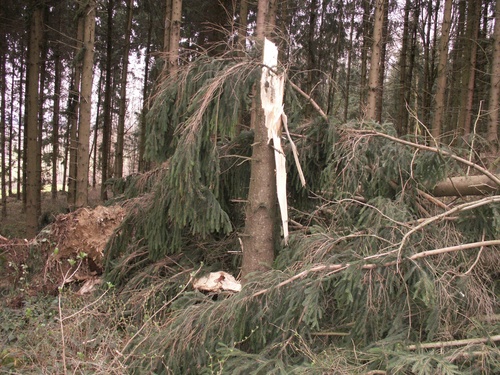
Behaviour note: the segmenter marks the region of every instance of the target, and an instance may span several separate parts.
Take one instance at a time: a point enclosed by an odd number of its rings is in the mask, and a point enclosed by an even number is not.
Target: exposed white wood
[[[288,239],[288,220],[286,190],[286,159],[281,144],[281,117],[283,113],[284,77],[284,73],[278,73],[278,49],[276,45],[267,39],[264,40],[263,65],[261,79],[261,101],[265,116],[265,124],[268,130],[268,141],[273,140],[275,160],[277,192],[282,222],[284,239],[286,244]]]

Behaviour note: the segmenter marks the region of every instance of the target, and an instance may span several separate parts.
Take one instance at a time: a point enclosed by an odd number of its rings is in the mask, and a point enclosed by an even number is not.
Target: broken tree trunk
[[[437,197],[450,196],[459,196],[482,195],[493,193],[500,191],[500,186],[493,181],[486,175],[479,175],[477,176],[469,176],[451,177],[437,184],[433,189],[432,194]]]

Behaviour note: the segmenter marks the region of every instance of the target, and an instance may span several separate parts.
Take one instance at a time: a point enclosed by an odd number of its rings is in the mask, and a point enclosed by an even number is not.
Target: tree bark
[[[40,57],[43,28],[43,9],[35,4],[31,15],[29,35],[28,69],[27,78],[28,82],[26,108],[26,168],[26,234],[27,238],[33,238],[36,236],[38,223],[37,211],[39,195],[37,189],[39,185],[37,181],[37,157],[38,141],[37,137],[38,133],[38,111],[39,89]]]
[[[383,14],[383,21],[382,32],[380,58],[379,65],[378,92],[376,98],[376,118],[377,122],[382,123],[383,101],[385,70],[386,65],[385,63],[387,52],[387,44],[389,24],[389,20],[388,16],[389,12],[389,6],[388,2],[385,3]]]
[[[443,14],[441,37],[439,45],[439,53],[438,72],[437,85],[434,103],[434,117],[432,125],[431,134],[434,139],[438,139],[441,135],[445,108],[445,97],[447,77],[447,69],[448,47],[451,24],[452,0],[445,0]]]
[[[369,34],[370,24],[371,0],[362,0],[363,11],[362,28],[361,27],[363,40],[361,49],[360,74],[360,112],[363,113],[366,109],[366,91],[367,82],[367,60],[369,45]]]
[[[73,73],[72,84],[68,99],[68,119],[69,137],[67,141],[67,151],[69,151],[69,157],[66,158],[68,166],[68,173],[67,177],[68,193],[67,198],[70,208],[73,209],[76,203],[76,189],[77,167],[78,135],[78,118],[79,116],[81,95],[80,91],[82,68],[82,60],[81,56],[83,51],[84,27],[84,22],[83,9],[79,9],[76,44],[75,65]]]
[[[6,39],[4,35],[0,35],[0,50],[2,51],[0,55],[0,100],[1,104],[0,121],[0,130],[1,164],[2,173],[1,180],[1,192],[2,196],[1,200],[2,204],[2,216],[3,218],[7,217],[7,190],[6,186],[7,182],[6,177],[7,172],[6,167],[6,99],[7,79],[6,62],[7,56],[5,51],[7,51],[6,44]]]
[[[238,41],[239,55],[243,57],[246,52],[247,33],[248,21],[248,0],[240,0],[239,14],[238,35]]]
[[[242,277],[244,282],[249,281],[248,277],[250,273],[270,270],[274,259],[274,244],[277,198],[276,191],[275,172],[274,151],[268,144],[268,131],[265,125],[265,120],[260,98],[260,89],[257,84],[254,89],[251,114],[251,126],[254,131],[254,141],[252,149],[251,174],[244,232],[242,236],[243,251],[242,268]],[[268,11],[268,2],[264,0],[259,0],[258,7],[256,30],[257,44],[262,48],[266,30],[266,22]]]
[[[179,51],[180,35],[182,12],[182,0],[172,0],[172,13],[170,33],[169,47],[168,60],[168,74],[174,77],[177,73],[179,62]]]
[[[478,37],[480,18],[480,4],[478,4],[476,0],[468,0],[468,9],[467,30],[468,42],[465,47],[468,52],[468,66],[466,66],[464,74],[464,87],[461,100],[458,129],[464,135],[469,134],[471,130],[473,100],[475,83],[475,74],[476,70]]]
[[[53,114],[52,145],[52,171],[51,196],[53,200],[57,200],[57,176],[59,160],[59,124],[60,108],[61,86],[62,65],[60,52],[58,46],[56,49],[54,59],[55,70],[54,73],[54,91]]]
[[[117,132],[117,140],[115,156],[115,177],[120,179],[123,175],[123,158],[125,127],[125,123],[127,99],[126,91],[127,91],[128,68],[130,45],[130,39],[132,23],[134,0],[129,0],[127,7],[127,19],[125,27],[125,44],[123,54],[122,72],[120,85],[120,95],[119,118]]]
[[[366,113],[366,117],[369,119],[376,120],[377,116],[377,99],[380,94],[379,85],[380,66],[381,56],[383,25],[385,0],[376,0],[375,7],[375,11],[373,31],[373,39],[371,51],[370,68],[368,86],[368,95]]]
[[[143,90],[143,106],[141,116],[140,128],[139,143],[139,151],[138,172],[145,172],[148,168],[145,158],[146,130],[146,118],[149,106],[148,93],[149,68],[150,60],[151,39],[153,22],[151,16],[149,16],[149,21],[147,41],[146,50],[144,58],[145,62],[145,68]]]
[[[89,0],[85,9],[84,47],[84,51],[82,71],[82,76],[80,108],[80,114],[78,132],[78,153],[77,176],[77,184],[76,207],[85,207],[88,203],[89,142],[91,115],[92,92],[94,49],[96,14],[96,0]]]
[[[460,196],[483,195],[500,192],[500,186],[499,186],[487,176],[483,175],[476,176],[451,177],[439,183],[433,188],[432,194],[437,197],[450,196]]]
[[[114,0],[109,0],[107,12],[107,37],[106,56],[105,91],[103,107],[104,113],[101,150],[101,200],[106,201],[108,198],[107,193],[106,182],[108,179],[110,147],[112,113],[112,87],[113,89],[111,70],[112,72],[112,43],[113,21]]]
[[[493,60],[491,70],[491,79],[489,97],[489,119],[488,124],[487,139],[490,144],[490,151],[494,153],[498,152],[499,147],[498,132],[499,111],[500,109],[499,103],[500,89],[500,0],[496,0],[495,16],[494,37]]]
[[[351,9],[350,29],[348,51],[347,60],[346,83],[345,88],[344,109],[343,120],[345,124],[348,120],[349,106],[350,91],[351,75],[352,65],[353,43],[353,38],[355,25],[354,21],[355,11],[353,5],[353,9]],[[330,106],[329,104],[327,113],[330,113]]]

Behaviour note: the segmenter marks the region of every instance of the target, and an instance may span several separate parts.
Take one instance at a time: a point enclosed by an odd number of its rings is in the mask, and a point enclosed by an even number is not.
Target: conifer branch
[[[492,240],[469,243],[431,250],[420,252],[406,258],[380,264],[370,263],[362,265],[360,268],[364,270],[370,270],[381,267],[387,267],[401,264],[405,260],[415,260],[427,257],[456,251],[473,249],[478,247],[483,248],[486,246],[495,246],[500,245],[500,239],[496,240]],[[303,271],[281,282],[274,286],[260,290],[251,295],[252,298],[266,293],[274,289],[280,288],[297,280],[302,279],[312,273],[326,271],[330,274],[340,272],[354,265],[350,263],[344,264],[333,264],[327,265],[323,264],[317,265],[309,269]],[[364,260],[372,259],[374,256],[364,257]],[[387,255],[390,253],[379,254],[381,255]]]
[[[325,121],[328,122],[328,117],[318,104],[317,104],[311,96],[306,93],[295,84],[291,81],[289,81],[291,86],[300,94],[309,101],[309,102],[318,112]]]
[[[420,144],[408,141],[386,134],[373,130],[361,130],[351,129],[348,131],[365,135],[370,135],[382,137],[405,145],[423,150],[432,152],[449,157],[459,162],[475,169],[481,173],[489,177],[491,181],[495,182],[496,185],[500,187],[500,178],[492,173],[486,169],[468,160],[458,156],[448,151],[435,147]]]
[[[405,348],[408,350],[427,349],[443,348],[454,346],[461,346],[479,344],[491,342],[495,342],[500,341],[500,335],[494,335],[496,336],[477,338],[467,339],[447,341],[427,343],[423,343],[414,345],[409,345]]]

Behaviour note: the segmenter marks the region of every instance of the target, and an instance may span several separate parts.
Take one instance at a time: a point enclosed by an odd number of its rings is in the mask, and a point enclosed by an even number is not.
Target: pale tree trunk
[[[80,112],[78,131],[78,147],[77,182],[76,207],[82,207],[88,204],[89,141],[91,116],[92,89],[94,58],[94,49],[96,14],[96,0],[89,0],[85,9],[84,48],[81,89]]]
[[[493,59],[491,71],[491,77],[489,97],[489,117],[488,124],[487,139],[490,144],[491,152],[495,153],[499,150],[498,131],[499,112],[500,78],[500,0],[496,1],[495,15],[494,38]]]
[[[381,53],[383,28],[384,12],[385,0],[376,0],[372,42],[368,88],[368,95],[366,113],[366,119],[376,120],[377,114],[377,99],[380,94],[379,84]]]
[[[37,164],[38,142],[37,138],[38,132],[38,111],[40,60],[41,44],[43,36],[43,9],[37,6],[35,6],[31,15],[29,37],[28,67],[27,80],[28,85],[27,90],[26,113],[26,157],[26,238],[34,238],[36,235],[38,222],[37,211],[39,195],[37,189],[39,185],[37,178]]]
[[[243,250],[242,267],[242,275],[244,282],[249,281],[248,274],[269,270],[272,266],[274,258],[274,244],[277,196],[276,190],[274,152],[268,144],[268,132],[265,126],[265,120],[260,98],[260,89],[257,84],[254,89],[251,114],[251,126],[254,130],[254,141],[252,149],[251,174],[246,213],[245,228],[242,237]],[[257,45],[262,48],[266,30],[266,22],[268,11],[268,0],[259,0],[258,7],[256,30]]]
[[[439,55],[438,70],[437,85],[434,103],[434,118],[432,124],[431,134],[433,138],[437,140],[441,136],[445,107],[445,97],[447,77],[447,69],[448,47],[451,23],[452,4],[452,0],[445,0],[441,33],[441,37],[439,45]]]
[[[179,54],[180,32],[181,28],[182,6],[182,0],[172,0],[172,13],[170,29],[170,33],[168,57],[168,74],[174,76],[177,74],[178,67],[179,63]]]
[[[119,119],[117,133],[117,139],[115,159],[115,177],[120,179],[123,175],[124,139],[125,121],[127,100],[126,91],[128,72],[128,68],[130,44],[130,39],[132,23],[134,0],[129,0],[127,7],[127,16],[125,38],[125,44],[123,54],[123,67],[121,79],[120,94]]]
[[[464,80],[463,84],[464,88],[462,93],[459,118],[458,127],[458,131],[465,135],[470,133],[473,113],[472,112],[473,101],[475,82],[475,73],[476,69],[478,37],[480,18],[480,4],[478,4],[476,0],[469,0],[468,3],[467,36],[468,43],[465,47],[468,52],[464,56],[468,56],[469,64],[465,69]]]

